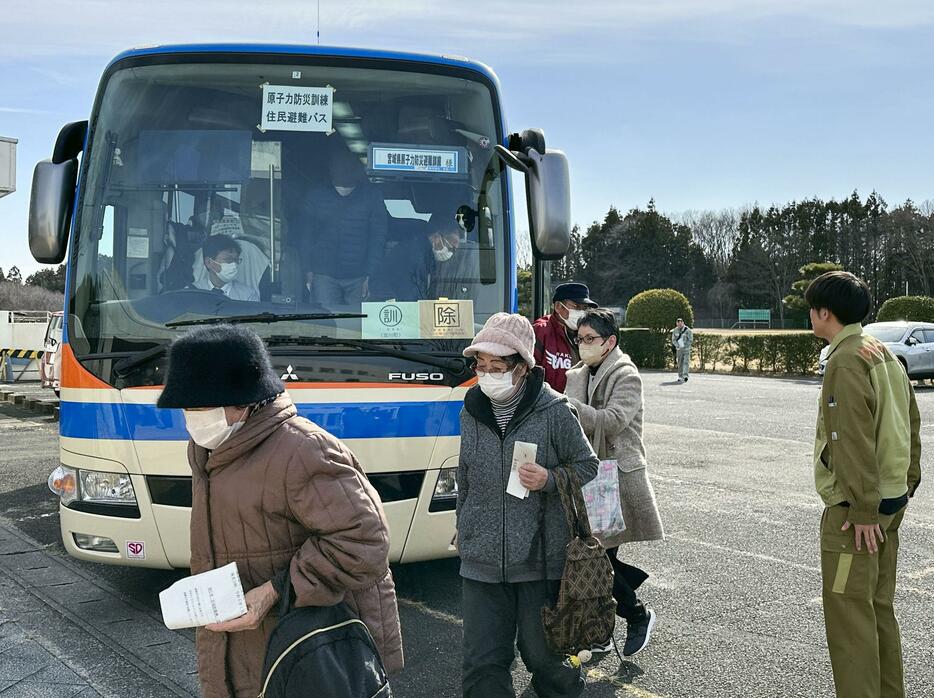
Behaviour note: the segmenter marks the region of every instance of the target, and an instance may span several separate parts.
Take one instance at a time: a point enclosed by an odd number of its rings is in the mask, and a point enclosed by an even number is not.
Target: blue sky
[[[490,64],[500,77],[510,128],[543,127],[550,147],[563,149],[571,160],[573,215],[583,226],[603,216],[611,204],[626,210],[654,197],[660,210],[674,213],[786,201],[812,196],[844,197],[854,189],[879,192],[891,203],[934,199],[934,3],[924,0],[653,0],[471,0],[321,0],[322,43],[465,55]],[[113,55],[134,45],[228,40],[314,43],[316,23],[316,2],[212,0],[144,0],[36,0],[4,4],[0,50],[0,135],[18,137],[18,192],[0,200],[0,267],[36,270],[25,241],[28,192],[34,162],[49,156],[58,129],[66,122],[87,117],[101,71]]]

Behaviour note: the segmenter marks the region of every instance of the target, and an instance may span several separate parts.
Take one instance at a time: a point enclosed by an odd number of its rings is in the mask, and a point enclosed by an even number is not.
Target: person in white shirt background
[[[202,254],[207,274],[196,279],[192,285],[193,288],[220,293],[234,300],[259,302],[260,298],[258,289],[244,284],[237,280],[241,257],[241,248],[237,241],[227,235],[220,234],[207,237],[202,244]]]

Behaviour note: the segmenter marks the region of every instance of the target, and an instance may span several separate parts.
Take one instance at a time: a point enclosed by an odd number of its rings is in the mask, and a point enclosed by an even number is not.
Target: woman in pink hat
[[[472,358],[479,383],[466,394],[461,419],[461,446],[458,473],[457,525],[463,587],[464,649],[463,696],[493,698],[515,695],[510,672],[516,643],[538,696],[579,696],[585,686],[579,669],[567,665],[545,642],[541,610],[556,601],[570,535],[551,469],[568,466],[575,469],[582,484],[596,476],[598,461],[567,399],[545,383],[542,369],[534,367],[534,329],[524,316],[498,312],[489,319],[463,354]],[[507,492],[516,442],[535,446],[535,461],[520,464],[517,475],[521,486],[518,496]]]

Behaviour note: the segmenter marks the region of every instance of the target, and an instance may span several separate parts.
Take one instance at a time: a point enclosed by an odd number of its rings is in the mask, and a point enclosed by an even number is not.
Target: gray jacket
[[[642,380],[637,368],[628,356],[616,347],[605,359],[595,375],[591,375],[589,367],[582,363],[568,371],[566,393],[571,403],[578,411],[583,428],[601,459],[616,460],[618,464],[620,496],[626,530],[613,544],[628,542],[664,539],[664,530],[657,506],[654,492],[648,476],[643,433],[644,396]]]
[[[468,391],[461,414],[461,441],[458,473],[457,525],[462,577],[486,583],[521,582],[561,578],[565,563],[565,548],[570,538],[562,506],[551,477],[545,490],[530,493],[524,500],[506,494],[515,441],[538,444],[536,463],[548,469],[564,466],[574,467],[583,485],[595,477],[598,461],[567,398],[545,385],[541,368],[535,368],[527,379],[526,393],[503,437],[496,424],[488,398],[476,387]]]
[[[693,341],[693,333],[692,329],[685,325],[683,331],[675,327],[671,333],[671,345],[674,349],[678,349],[678,340],[683,338],[683,349],[688,350],[690,349]]]

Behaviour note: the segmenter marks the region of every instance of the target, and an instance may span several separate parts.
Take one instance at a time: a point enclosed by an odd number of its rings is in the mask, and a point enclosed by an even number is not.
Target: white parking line
[[[400,606],[412,608],[432,618],[457,626],[463,627],[463,620],[457,617],[432,608],[421,602],[401,597],[397,597],[397,601]]]

